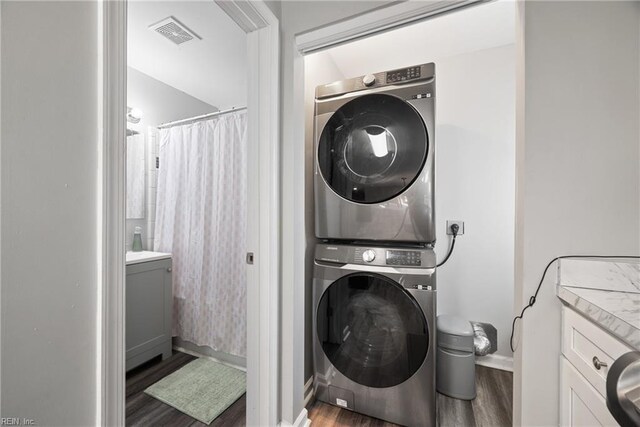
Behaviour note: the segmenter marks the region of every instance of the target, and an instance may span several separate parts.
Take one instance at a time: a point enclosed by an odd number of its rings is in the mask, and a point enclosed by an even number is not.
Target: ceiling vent
[[[199,36],[172,16],[150,26],[149,28],[173,42],[174,44],[179,45],[192,40],[202,40]]]

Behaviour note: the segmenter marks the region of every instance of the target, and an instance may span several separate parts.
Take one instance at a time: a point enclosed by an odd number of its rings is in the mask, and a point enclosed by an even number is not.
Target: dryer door
[[[371,387],[391,387],[402,383],[408,379],[419,369],[426,357],[429,345],[429,335],[428,326],[421,308],[412,296],[399,284],[383,276],[371,273],[356,273],[341,278],[330,285],[320,299],[317,314],[317,335],[324,352],[332,364],[344,375],[356,383]]]
[[[420,173],[427,157],[429,141],[425,124],[416,110],[405,101],[395,96],[384,94],[369,94],[357,98],[343,105],[330,118],[322,131],[318,145],[318,166],[325,181],[338,195],[350,201],[367,204],[383,202],[397,196],[413,183]]]

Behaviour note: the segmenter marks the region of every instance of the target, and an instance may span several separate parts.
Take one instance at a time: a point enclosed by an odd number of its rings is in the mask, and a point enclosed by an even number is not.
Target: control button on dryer
[[[371,75],[368,75],[364,76],[363,80],[363,84],[368,87],[373,85],[374,84],[376,80],[375,76],[370,74]]]
[[[375,259],[375,255],[376,257],[375,251],[371,250],[367,250],[363,252],[362,257],[364,261],[369,263],[373,261]]]

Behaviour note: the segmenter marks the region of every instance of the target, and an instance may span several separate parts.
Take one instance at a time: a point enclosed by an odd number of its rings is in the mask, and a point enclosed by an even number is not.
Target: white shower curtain
[[[173,254],[173,289],[174,295],[173,316],[173,333],[185,340],[238,356],[246,356],[246,227],[247,123],[246,111],[224,114],[208,120],[161,130],[159,151],[160,163],[158,179],[154,250]]]

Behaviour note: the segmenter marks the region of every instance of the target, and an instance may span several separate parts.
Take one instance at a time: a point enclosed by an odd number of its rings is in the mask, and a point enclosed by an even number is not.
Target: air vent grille
[[[152,30],[165,37],[177,45],[182,44],[191,40],[197,40],[201,39],[200,37],[173,17],[169,17],[149,27]]]

